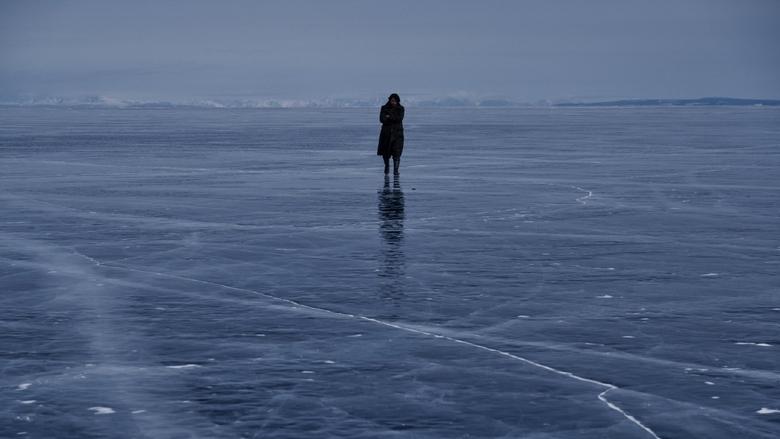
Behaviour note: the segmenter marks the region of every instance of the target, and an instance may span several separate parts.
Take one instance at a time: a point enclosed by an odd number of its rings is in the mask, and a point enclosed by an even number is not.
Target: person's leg
[[[404,139],[402,135],[397,138],[395,143],[393,146],[394,171],[394,175],[397,176],[400,174],[400,160],[403,152],[404,144]]]
[[[383,155],[384,167],[384,174],[389,174],[389,162],[390,156],[385,155],[384,157]]]

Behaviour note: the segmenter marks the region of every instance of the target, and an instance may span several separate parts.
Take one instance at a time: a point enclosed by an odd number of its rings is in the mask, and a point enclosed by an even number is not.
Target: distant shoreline
[[[106,99],[98,97],[88,97],[81,99],[50,98],[0,102],[0,108],[36,108],[155,109],[226,109],[231,110],[246,109],[362,109],[378,107],[382,103],[363,100],[292,100],[288,101],[266,100],[250,101],[212,100],[181,102],[155,101],[141,101]],[[780,107],[780,99],[750,99],[723,97],[705,97],[693,99],[631,99],[604,101],[582,102],[564,101],[560,102],[548,101],[532,103],[525,103],[502,99],[492,99],[478,100],[445,98],[439,99],[407,100],[405,104],[410,107],[420,108],[487,109],[518,108],[625,107],[722,107],[729,106],[752,107]]]
[[[748,99],[721,97],[706,97],[695,99],[636,99],[609,101],[591,102],[572,102],[555,104],[555,106],[562,107],[628,107],[645,106],[657,107],[682,106],[686,107],[719,106],[780,106],[780,100],[762,99]]]

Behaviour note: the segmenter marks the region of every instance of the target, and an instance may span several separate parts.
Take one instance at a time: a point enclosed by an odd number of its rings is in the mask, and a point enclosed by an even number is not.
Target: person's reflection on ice
[[[403,237],[404,205],[404,196],[399,179],[395,179],[391,187],[389,179],[385,177],[383,189],[379,192],[378,203],[379,228],[382,239],[382,266],[379,272],[380,280],[380,295],[386,299],[400,299],[403,295],[402,283],[405,262],[402,246]]]

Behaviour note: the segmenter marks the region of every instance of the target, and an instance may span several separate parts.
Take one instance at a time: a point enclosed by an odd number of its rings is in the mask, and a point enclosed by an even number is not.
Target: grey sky
[[[39,95],[103,95],[132,99],[255,98],[375,98],[396,90],[403,96],[470,95],[504,97],[526,101],[546,99],[730,96],[780,99],[780,0],[566,1],[322,0],[236,1],[32,1],[0,0],[0,96]]]

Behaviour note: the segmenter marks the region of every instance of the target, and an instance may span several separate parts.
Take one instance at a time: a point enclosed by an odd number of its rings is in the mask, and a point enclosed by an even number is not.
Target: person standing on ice
[[[394,177],[399,175],[400,158],[403,150],[404,142],[404,132],[402,123],[404,116],[405,109],[400,103],[400,98],[398,94],[394,93],[389,96],[387,103],[381,107],[379,119],[382,124],[378,145],[377,155],[382,156],[384,163],[384,175],[389,174],[389,160],[392,156],[394,167]]]

